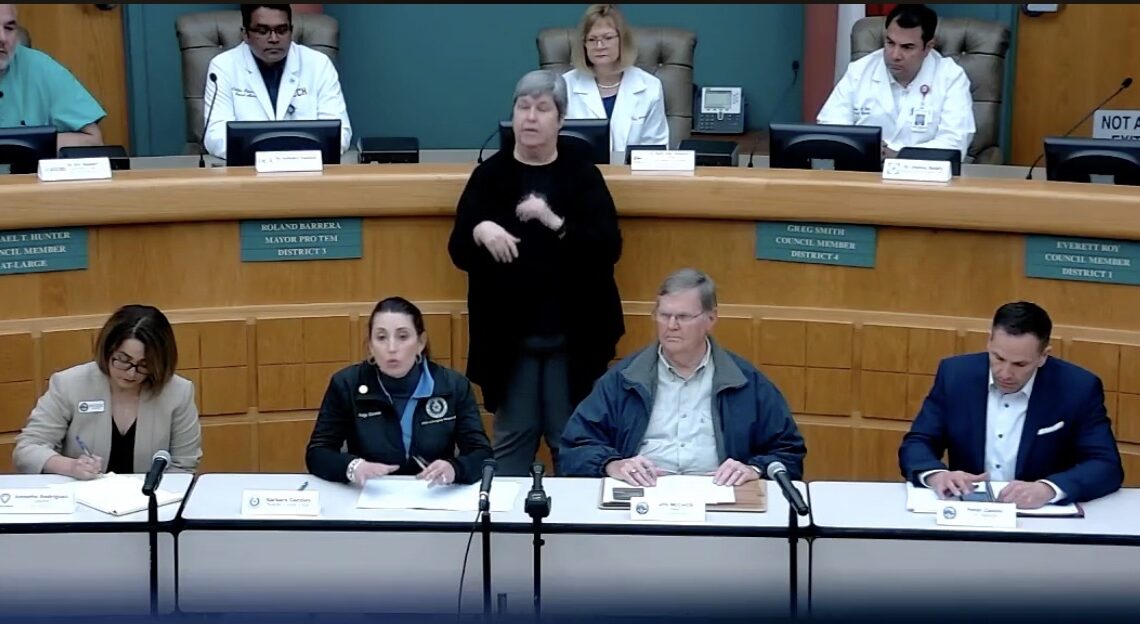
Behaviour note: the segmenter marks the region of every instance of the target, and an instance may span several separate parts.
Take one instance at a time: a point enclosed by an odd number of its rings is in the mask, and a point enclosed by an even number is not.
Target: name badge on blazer
[[[80,401],[77,406],[77,411],[84,414],[91,413],[103,413],[105,410],[105,402],[102,400],[91,400],[87,401]]]

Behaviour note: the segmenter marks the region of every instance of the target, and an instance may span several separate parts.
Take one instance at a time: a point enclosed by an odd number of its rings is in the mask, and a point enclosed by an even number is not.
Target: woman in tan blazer
[[[177,363],[177,349],[171,324],[158,308],[141,305],[127,305],[115,312],[102,328],[96,343],[95,360],[52,374],[47,392],[37,402],[24,429],[17,437],[12,459],[19,473],[55,473],[79,479],[90,479],[104,472],[143,473],[149,469],[154,452],[166,449],[172,456],[170,470],[194,472],[201,458],[201,433],[192,382],[174,374]]]

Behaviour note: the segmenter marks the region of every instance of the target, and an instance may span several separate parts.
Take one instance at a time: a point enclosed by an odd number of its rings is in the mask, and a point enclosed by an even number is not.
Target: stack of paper
[[[92,480],[61,484],[56,487],[68,487],[73,491],[76,502],[104,513],[116,516],[120,516],[146,510],[148,505],[148,497],[141,493],[144,475],[120,475],[113,473],[108,473]],[[184,496],[160,488],[155,492],[157,504],[161,506],[181,501]]]
[[[734,488],[726,486],[719,486],[714,483],[712,476],[706,475],[666,475],[657,478],[656,486],[650,487],[633,486],[619,480],[608,477],[604,480],[602,505],[627,502],[632,495],[674,500],[702,500],[707,504],[731,504],[736,502]],[[639,494],[630,490],[642,490]]]
[[[907,491],[907,510],[916,513],[936,513],[940,507],[940,501],[934,491],[928,488],[916,487],[909,481],[906,485]],[[1037,509],[1017,509],[1018,516],[1041,516],[1068,517],[1083,516],[1082,510],[1075,504],[1061,505],[1053,505],[1049,504]],[[1008,482],[991,481],[990,485],[995,497],[999,495],[1002,489],[1007,486]],[[985,483],[977,483],[976,491],[985,491]]]
[[[429,486],[426,481],[385,477],[367,481],[358,498],[357,507],[369,509],[415,509],[478,512],[479,484],[463,485]],[[492,512],[507,512],[513,510],[519,491],[519,484],[505,480],[493,482],[490,494],[490,507]]]

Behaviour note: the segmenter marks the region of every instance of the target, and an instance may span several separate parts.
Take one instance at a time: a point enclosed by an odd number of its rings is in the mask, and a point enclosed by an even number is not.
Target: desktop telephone
[[[694,122],[693,132],[712,134],[744,134],[745,104],[742,87],[701,87],[698,91],[695,86],[693,118]]]

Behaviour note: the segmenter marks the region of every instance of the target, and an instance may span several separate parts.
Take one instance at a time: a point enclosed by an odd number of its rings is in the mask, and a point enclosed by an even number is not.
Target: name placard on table
[[[1026,277],[1132,285],[1140,285],[1140,242],[1103,239],[1092,239],[1031,235],[1026,238],[1025,267]]]
[[[240,222],[241,262],[263,262],[362,258],[362,218],[315,219],[262,220],[248,220]]]
[[[823,264],[868,268],[875,267],[877,243],[877,229],[873,226],[823,223],[777,222],[758,222],[757,226],[756,243],[756,259],[789,262]]]
[[[18,230],[0,231],[0,275],[60,271],[83,270],[88,268],[88,233],[86,228],[54,228],[50,229]]]
[[[72,492],[59,488],[51,487],[30,487],[28,488],[14,488],[0,489],[0,514],[70,514],[75,512],[76,502]]]

